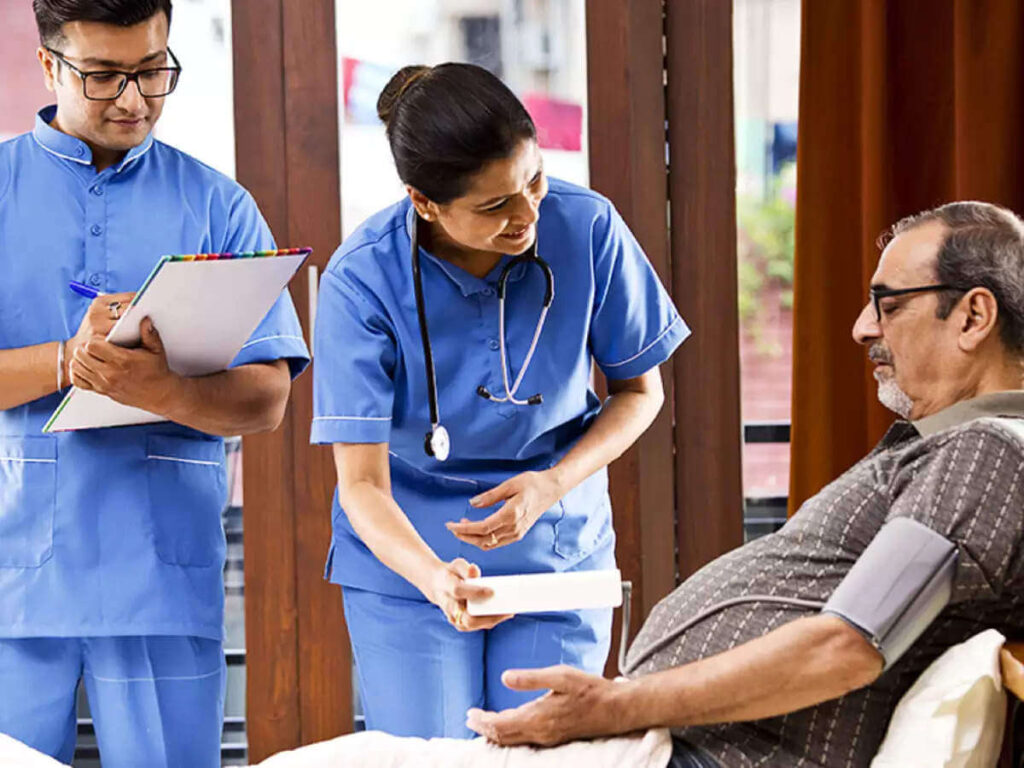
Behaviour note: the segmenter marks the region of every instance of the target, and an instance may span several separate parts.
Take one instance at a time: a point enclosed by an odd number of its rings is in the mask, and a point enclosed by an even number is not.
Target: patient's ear
[[[958,345],[962,352],[974,352],[995,332],[998,319],[998,304],[993,294],[987,288],[975,287],[966,293],[953,311],[954,316],[959,325]]]

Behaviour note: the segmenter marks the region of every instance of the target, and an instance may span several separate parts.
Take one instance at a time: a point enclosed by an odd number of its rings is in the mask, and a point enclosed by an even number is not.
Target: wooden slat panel
[[[299,711],[297,592],[295,572],[295,502],[292,477],[292,445],[295,416],[291,407],[281,428],[272,434],[244,438],[244,528],[247,665],[247,711],[250,757],[255,761],[299,742],[301,734]],[[287,189],[283,181],[287,173],[281,23],[281,0],[236,0],[232,8],[237,179],[253,194],[279,243],[290,241]]]
[[[666,215],[665,112],[663,78],[663,11],[661,1],[639,0],[612,3],[590,0],[587,4],[588,98],[591,187],[611,198],[638,239],[666,286],[671,282]],[[656,421],[638,443],[609,468],[619,567],[634,584],[632,632],[636,631],[652,606],[675,586],[673,457],[672,452],[672,409],[673,373],[670,365],[663,368],[667,403]],[[615,672],[619,626],[617,618],[608,672]]]
[[[732,3],[719,0],[673,0],[666,5],[667,79],[670,161],[671,236],[674,298],[695,333],[674,357],[676,430],[677,522],[680,576],[684,578],[718,555],[742,544],[741,440],[738,333],[732,47]]]
[[[352,729],[351,662],[342,616],[340,590],[322,581],[322,566],[330,540],[330,504],[335,476],[329,450],[307,444],[312,414],[312,376],[307,372],[295,382],[284,426],[272,435],[245,439],[245,533],[248,712],[250,756],[254,761],[280,750],[335,736]],[[285,3],[280,0],[236,0],[233,6],[236,124],[239,181],[252,191],[281,245],[313,245],[310,266],[324,267],[340,238],[340,216],[334,6],[332,0]],[[301,272],[290,287],[307,339],[310,326],[307,273]]]
[[[330,448],[308,445],[313,412],[312,377],[309,372],[294,383],[291,410],[296,427],[293,436],[296,549],[301,741],[306,744],[352,731],[353,719],[350,649],[345,631],[340,588],[323,580],[323,565],[331,537],[330,509],[336,479]],[[311,244],[314,248],[313,265],[323,269],[341,238],[339,181],[337,73],[334,0],[307,0],[283,5],[285,96],[287,120],[287,174],[289,226],[296,244]],[[308,338],[309,318],[308,281],[304,275],[293,284],[293,295]]]

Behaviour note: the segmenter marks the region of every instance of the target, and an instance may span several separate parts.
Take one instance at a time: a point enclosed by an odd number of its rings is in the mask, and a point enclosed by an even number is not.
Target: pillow
[[[990,768],[997,764],[1005,725],[1006,701],[1000,674],[1000,651],[1005,639],[998,631],[989,629],[956,646],[950,648],[930,665],[903,697],[895,708],[886,735],[870,768],[905,768],[912,765],[916,768]]]

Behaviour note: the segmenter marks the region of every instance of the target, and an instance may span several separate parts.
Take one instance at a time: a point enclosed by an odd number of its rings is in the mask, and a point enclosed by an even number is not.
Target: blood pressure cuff
[[[945,608],[951,598],[957,550],[952,542],[919,522],[906,518],[895,518],[883,526],[823,607],[822,612],[838,616],[862,632],[884,657],[886,670],[893,665]]]

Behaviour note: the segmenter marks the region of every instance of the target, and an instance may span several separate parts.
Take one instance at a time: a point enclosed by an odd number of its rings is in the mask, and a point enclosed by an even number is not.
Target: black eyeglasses
[[[876,315],[876,321],[880,323],[882,314],[880,304],[881,299],[885,298],[917,293],[950,290],[954,291],[965,292],[965,289],[956,286],[945,284],[935,284],[924,286],[892,289],[871,287],[869,293]]]
[[[84,96],[89,100],[108,101],[115,100],[121,96],[130,81],[134,81],[142,97],[155,98],[169,95],[176,87],[182,68],[172,51],[168,48],[167,52],[173,62],[173,66],[152,68],[131,72],[114,70],[94,71],[83,71],[72,64],[59,52],[46,46],[45,49],[76,74],[82,82]]]

